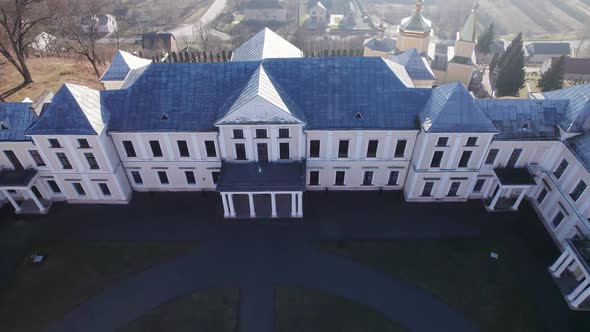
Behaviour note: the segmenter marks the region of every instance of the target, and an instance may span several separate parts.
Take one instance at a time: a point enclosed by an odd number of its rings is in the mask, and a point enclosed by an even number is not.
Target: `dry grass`
[[[34,82],[28,85],[17,92],[7,97],[6,101],[20,101],[27,97],[33,99],[39,95],[44,89],[51,89],[55,93],[63,83],[75,83],[87,86],[96,89],[103,89],[102,85],[94,73],[92,68],[89,63],[81,60],[51,57],[45,58],[31,58],[28,62],[33,78]],[[0,94],[1,94],[21,84],[22,80],[21,76],[11,64],[0,58]],[[100,71],[104,71],[107,67],[102,67]]]

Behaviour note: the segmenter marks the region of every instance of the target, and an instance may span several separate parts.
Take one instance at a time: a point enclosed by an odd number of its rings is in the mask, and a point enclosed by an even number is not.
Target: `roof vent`
[[[164,114],[161,115],[161,120],[168,120],[169,119],[168,115]]]
[[[0,130],[6,130],[10,128],[3,122],[1,122],[0,125]]]
[[[526,123],[525,124],[521,126],[521,128],[523,131],[527,131],[529,130],[529,126],[528,122]]]
[[[354,117],[356,119],[363,119],[363,115],[359,112],[358,111]]]

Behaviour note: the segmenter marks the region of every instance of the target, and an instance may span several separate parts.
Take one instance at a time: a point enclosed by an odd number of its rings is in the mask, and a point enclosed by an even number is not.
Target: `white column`
[[[233,194],[227,194],[228,204],[229,211],[230,215],[230,217],[236,217],[235,209],[233,199]]]
[[[589,287],[579,295],[575,300],[571,302],[571,305],[576,308],[578,308],[580,304],[590,297],[590,287]]]
[[[292,193],[291,196],[291,217],[296,217],[297,215],[296,198],[296,193]]]
[[[299,217],[303,217],[303,193],[301,192],[302,193],[298,193],[298,203],[297,216]]]
[[[560,266],[557,270],[553,272],[553,275],[558,278],[562,276],[561,275],[573,261],[574,259],[574,258],[571,254]]]
[[[304,159],[306,158],[306,143],[307,141],[305,133],[303,129],[303,126],[300,126],[299,129],[299,157],[295,159],[299,160]]]
[[[268,148],[270,149],[270,153],[269,160],[272,161],[277,161],[279,158],[279,151],[278,132],[278,128],[273,126],[270,130],[270,139]]]
[[[8,191],[9,190],[2,190],[2,191],[6,197],[15,209],[16,212],[20,212],[22,210],[21,208]]]
[[[226,200],[226,194],[222,193],[221,192],[222,206],[223,204],[224,216],[225,218],[229,217],[229,211],[228,204]]]
[[[192,155],[192,159],[201,160],[201,153],[196,134],[192,134],[190,135],[191,141],[192,147],[193,147],[191,151],[195,153]],[[222,134],[220,132],[218,135],[220,145],[222,144],[223,140]],[[220,157],[225,158],[224,154]]]
[[[177,160],[176,156],[177,154],[177,148],[175,149],[173,148],[169,134],[164,134],[164,144],[166,147],[167,151],[164,152],[164,157],[169,160]]]
[[[275,193],[271,193],[271,202],[272,214],[271,214],[273,218],[275,218],[277,217],[276,200]]]
[[[217,142],[219,154],[219,158],[223,160],[229,159],[227,154],[225,138],[224,139],[225,130],[220,130],[220,131],[217,136]],[[203,159],[207,158],[206,150]],[[203,147],[204,145],[204,141],[202,141]],[[197,150],[200,148],[198,146]]]
[[[513,210],[517,210],[525,195],[527,191],[527,188],[523,188],[519,196],[516,201],[513,205],[512,208]]]
[[[141,134],[137,133],[135,136],[137,144],[138,144],[140,153],[138,155],[140,158],[145,160],[148,159],[152,159],[151,155],[148,154],[144,141],[144,139]]]
[[[333,155],[333,132],[331,131],[327,133],[326,152],[325,159],[327,160],[331,160]],[[322,149],[320,145],[320,158]],[[320,143],[321,145],[321,140]]]
[[[554,264],[550,266],[550,271],[555,272],[558,268],[566,259],[570,254],[571,253],[567,250],[565,251],[564,251],[554,263]]]
[[[27,188],[27,192],[28,194],[35,203],[41,212],[45,212],[46,210],[46,209],[39,200],[30,188]]]
[[[250,213],[250,217],[253,218],[256,216],[254,202],[253,198],[253,194],[252,193],[248,193],[249,203]]]
[[[494,210],[497,203],[499,199],[502,195],[503,188],[500,186],[498,190],[491,203],[489,208],[492,210]]]
[[[381,156],[378,155],[378,158],[388,159],[392,159],[394,156],[394,152],[391,146],[393,140],[392,135],[393,132],[390,131],[386,133],[386,135],[384,143],[383,152]]]
[[[586,279],[578,285],[571,293],[567,295],[567,298],[570,302],[577,298],[590,284],[590,281],[587,279]]]
[[[361,154],[362,148],[364,141],[364,133],[361,131],[356,134],[356,144],[355,148],[354,159],[361,159]]]
[[[257,161],[258,159],[257,157],[257,153],[255,153],[254,146],[252,130],[255,130],[248,128],[244,128],[244,134],[246,146],[246,151],[247,159],[251,161]]]
[[[458,166],[458,161],[456,157],[457,157],[459,148],[462,144],[461,144],[463,137],[462,135],[457,135],[452,141],[452,146],[450,155],[447,161],[446,166],[443,167],[446,169],[456,169]],[[449,140],[451,139],[450,137]]]

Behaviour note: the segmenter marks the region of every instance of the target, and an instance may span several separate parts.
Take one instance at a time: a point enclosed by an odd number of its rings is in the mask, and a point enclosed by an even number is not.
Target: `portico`
[[[486,208],[490,211],[516,211],[530,188],[536,184],[534,178],[527,168],[499,168],[494,170],[496,177],[497,185],[492,185],[485,201]]]
[[[25,170],[4,170],[0,171],[0,190],[4,196],[11,204],[14,208],[17,214],[47,214],[51,203],[44,200],[38,190],[34,185],[38,178],[38,174],[37,170],[31,169]]]
[[[549,268],[549,270],[555,280],[568,304],[572,309],[579,310],[590,310],[590,269],[589,265],[590,255],[590,240],[584,239],[574,239],[568,241],[564,251],[553,264]]]
[[[217,190],[221,195],[225,218],[298,218],[303,217],[303,192],[305,188],[305,165],[301,162],[290,162],[286,163],[223,163]]]

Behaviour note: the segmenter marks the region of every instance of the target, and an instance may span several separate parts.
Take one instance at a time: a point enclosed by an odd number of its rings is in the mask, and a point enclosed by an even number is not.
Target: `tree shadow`
[[[8,90],[2,93],[0,93],[0,101],[5,101],[5,99],[27,86],[29,83],[24,82],[20,84],[11,89]]]

